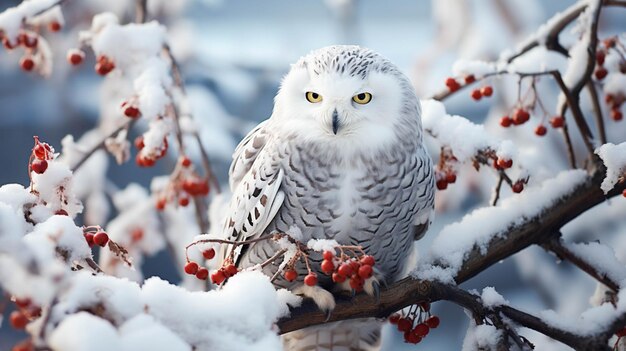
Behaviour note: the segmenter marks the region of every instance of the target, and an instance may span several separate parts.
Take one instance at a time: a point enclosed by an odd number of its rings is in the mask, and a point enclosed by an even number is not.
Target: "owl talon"
[[[318,286],[313,286],[301,285],[293,290],[293,293],[307,297],[312,299],[318,307],[321,310],[327,313],[327,318],[330,318],[330,312],[335,308],[336,304],[334,296],[328,291]]]
[[[326,311],[326,317],[324,321],[325,323],[329,321],[331,317],[332,313],[332,310],[330,309]]]
[[[375,281],[373,282],[372,283],[373,297],[375,298],[375,302],[378,304],[380,301],[380,285],[378,281]]]

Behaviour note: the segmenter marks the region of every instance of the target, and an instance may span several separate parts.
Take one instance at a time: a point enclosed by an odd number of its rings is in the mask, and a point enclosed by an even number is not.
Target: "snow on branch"
[[[612,143],[605,144],[596,149],[595,152],[602,160],[606,168],[606,176],[602,182],[601,189],[607,194],[619,181],[624,182],[624,178],[626,174],[626,142],[616,145]]]

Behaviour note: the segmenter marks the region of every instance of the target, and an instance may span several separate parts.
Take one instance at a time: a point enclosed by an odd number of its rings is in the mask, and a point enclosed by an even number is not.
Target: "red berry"
[[[25,340],[24,340],[15,345],[11,350],[12,351],[35,351],[34,346],[31,339],[30,338]]]
[[[198,272],[199,266],[196,262],[190,261],[184,267],[184,272],[190,275],[194,275]]]
[[[356,275],[360,266],[361,266],[360,262],[355,259],[354,260],[350,260],[348,263],[352,269],[352,274]]]
[[[623,197],[626,197],[626,189],[625,190],[624,189],[622,193]]]
[[[215,254],[215,250],[213,248],[209,248],[209,249],[202,252],[203,257],[207,260],[210,260],[214,258],[216,253]]]
[[[284,277],[287,281],[292,282],[296,280],[298,275],[296,271],[293,269],[289,269],[284,271]]]
[[[420,342],[421,342],[422,338],[414,333],[410,332],[405,332],[404,336],[405,342],[412,344],[416,344]]]
[[[180,197],[178,201],[180,206],[184,207],[188,206],[190,201],[188,197],[184,196],[186,197]]]
[[[335,256],[334,252],[330,251],[324,251],[323,255],[323,259],[332,261]]]
[[[598,50],[596,53],[596,61],[598,65],[602,66],[604,63],[606,55],[606,52],[603,50]]]
[[[425,301],[421,303],[420,302],[420,307],[425,311],[427,312],[430,311],[431,306],[429,302]]]
[[[98,61],[95,66],[95,70],[98,74],[103,76],[106,75],[115,69],[115,64],[111,61],[105,56],[99,56]]]
[[[192,164],[191,160],[187,157],[183,156],[181,160],[181,163],[183,167],[188,167]]]
[[[470,84],[474,82],[475,82],[476,79],[474,75],[472,74],[466,76],[465,75],[464,80],[466,84]]]
[[[554,116],[554,117],[550,119],[550,123],[553,128],[560,128],[564,126],[565,120],[563,116]]]
[[[513,161],[510,159],[506,159],[498,158],[497,161],[497,166],[501,169],[507,169],[512,167]]]
[[[93,247],[95,243],[94,242],[94,235],[90,233],[85,233],[84,236],[87,243],[89,247]]]
[[[607,94],[604,99],[606,104],[611,104],[615,101],[615,97],[611,94]]]
[[[46,171],[48,167],[48,163],[46,160],[36,159],[32,161],[31,167],[32,171],[33,171],[38,174],[42,174]]]
[[[375,264],[375,260],[373,256],[369,255],[365,255],[361,257],[360,262],[361,264],[366,265],[374,266]]]
[[[155,206],[158,211],[163,211],[166,205],[166,201],[167,202],[165,198],[159,198],[157,201]]]
[[[363,265],[359,268],[358,273],[358,274],[361,278],[366,279],[370,278],[373,274],[373,271],[372,266],[368,265]]]
[[[13,44],[8,37],[4,37],[2,40],[3,45],[6,49],[11,50],[15,48],[17,46]]]
[[[233,264],[230,264],[223,268],[226,276],[229,277],[231,277],[235,275],[239,272],[238,268]]]
[[[453,78],[447,78],[445,82],[445,84],[451,92],[455,92],[456,91],[460,88],[460,84]]]
[[[500,120],[500,125],[503,127],[507,128],[511,125],[513,121],[507,116],[502,116]]]
[[[226,278],[223,271],[222,270],[218,270],[212,274],[211,275],[211,280],[213,283],[218,285],[224,282]]]
[[[69,215],[67,211],[63,209],[60,209],[56,211],[55,214],[56,215],[68,216]]]
[[[144,142],[144,138],[143,136],[139,136],[135,138],[134,143],[135,147],[140,150],[144,148],[145,146]]]
[[[156,160],[152,158],[142,156],[139,152],[136,157],[136,164],[140,167],[153,167],[156,162]]]
[[[317,285],[318,281],[317,275],[313,272],[310,272],[304,279],[304,283],[309,286],[313,286]]]
[[[477,89],[474,89],[471,93],[472,100],[473,99],[477,101],[481,100],[482,96],[481,90]]]
[[[20,66],[23,70],[28,72],[33,70],[35,66],[34,60],[30,57],[29,56],[25,56],[21,58],[20,63],[19,61]]]
[[[447,187],[448,183],[447,183],[446,179],[440,179],[436,181],[436,183],[437,189],[441,190],[445,190]]]
[[[411,319],[407,318],[400,318],[398,321],[397,325],[397,329],[402,332],[407,332],[411,331],[413,322]]]
[[[397,325],[399,320],[402,317],[399,314],[395,313],[389,317],[389,322],[393,325]]]
[[[78,65],[82,63],[85,55],[83,51],[79,49],[72,49],[68,51],[67,55],[67,59],[70,64],[74,65]]]
[[[61,30],[62,28],[61,24],[59,22],[55,21],[49,23],[48,28],[51,32],[57,32]]]
[[[424,323],[420,323],[413,329],[413,333],[421,337],[422,337],[426,336],[429,332],[429,327]]]
[[[13,311],[10,315],[10,324],[16,329],[24,329],[28,323],[29,322],[27,317],[23,312],[19,311]]]
[[[547,128],[543,125],[538,125],[535,129],[535,134],[539,136],[543,136],[546,135],[547,131]]]
[[[126,106],[124,109],[124,114],[126,117],[133,118],[133,119],[136,118],[140,117],[141,113],[139,109],[137,107],[133,106]]]
[[[330,274],[334,271],[335,267],[332,261],[330,260],[323,260],[321,264],[321,269],[324,273],[329,274]]]
[[[608,72],[604,67],[600,67],[595,71],[595,75],[596,79],[601,80],[605,78],[607,76]]]
[[[440,321],[439,317],[435,316],[431,316],[424,322],[428,327],[434,329],[438,327],[440,323]]]
[[[524,188],[524,184],[521,182],[515,182],[512,187],[512,191],[515,193],[520,193],[522,192]]]
[[[21,309],[23,309],[29,306],[32,302],[29,298],[25,298],[21,299],[20,298],[16,298],[15,301],[16,306]]]
[[[364,279],[358,275],[355,275],[350,278],[349,284],[351,288],[357,292],[363,291]]]
[[[208,269],[204,268],[199,268],[195,275],[196,277],[197,278],[201,280],[206,280],[208,277],[209,273]]]
[[[512,119],[514,125],[520,125],[528,121],[530,117],[530,114],[525,110],[521,108],[519,108],[514,111]]]
[[[103,232],[98,232],[94,235],[93,240],[95,244],[100,246],[103,247],[108,243],[109,239],[107,233]]]
[[[618,121],[622,120],[623,116],[622,112],[621,111],[617,109],[613,109],[612,111],[611,109],[611,117],[614,121]]]
[[[340,274],[347,277],[352,275],[353,271],[353,270],[350,264],[346,263],[344,263],[340,265],[337,271]]]
[[[449,172],[451,173],[447,173],[445,179],[448,184],[452,184],[456,182],[457,177],[455,173]]]
[[[480,91],[482,95],[488,97],[492,96],[493,92],[493,88],[491,86],[487,85],[488,86],[482,87]]]
[[[137,242],[141,240],[142,239],[144,235],[144,231],[140,228],[135,228],[131,233],[131,241],[133,242]]]
[[[33,153],[35,157],[39,159],[44,160],[47,158],[47,151],[43,144],[37,144],[33,149]]]
[[[338,283],[343,283],[347,279],[346,276],[340,274],[335,272],[335,273],[332,274],[332,278],[333,282]]]
[[[20,40],[24,45],[25,47],[30,48],[34,48],[38,46],[38,37],[36,36],[30,36],[24,33],[20,35]]]

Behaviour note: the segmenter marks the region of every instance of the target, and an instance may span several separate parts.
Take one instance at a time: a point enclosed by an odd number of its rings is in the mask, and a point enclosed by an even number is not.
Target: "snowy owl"
[[[343,245],[361,245],[367,254],[375,256],[375,276],[365,287],[366,293],[373,294],[379,283],[389,283],[398,279],[413,251],[413,241],[421,238],[429,225],[434,203],[434,178],[432,162],[423,144],[420,106],[409,80],[395,65],[374,51],[356,46],[331,46],[314,51],[299,60],[282,80],[271,117],[254,128],[237,147],[230,170],[230,185],[233,195],[224,228],[226,237],[232,240],[244,240],[275,232],[291,233],[298,230],[299,240],[305,243],[310,239],[333,239]],[[334,323],[318,327],[313,327],[284,335],[284,345],[287,350],[376,350],[380,344],[380,322],[372,318]],[[319,286],[310,287],[301,283],[306,271],[303,264],[298,267],[299,279],[291,283],[281,278],[275,281],[276,285],[313,298],[320,308],[333,309],[335,301],[327,290],[350,287],[334,285],[329,276],[319,273]],[[264,241],[241,250],[237,257],[237,265],[242,269],[265,261],[279,250],[274,242]],[[310,256],[313,268],[319,269],[322,255],[315,253]],[[279,268],[278,263],[264,267],[264,271],[271,276]]]

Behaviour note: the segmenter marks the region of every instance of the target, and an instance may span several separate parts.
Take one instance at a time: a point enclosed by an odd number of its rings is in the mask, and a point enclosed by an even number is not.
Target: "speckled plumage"
[[[428,226],[434,203],[434,179],[431,159],[423,146],[419,103],[407,78],[391,63],[373,51],[354,46],[334,46],[315,51],[299,60],[286,77],[277,98],[272,116],[256,128],[244,139],[236,150],[230,172],[230,182],[233,193],[229,217],[225,225],[226,237],[241,240],[277,231],[289,233],[295,227],[301,231],[304,243],[310,239],[334,239],[345,245],[360,245],[376,259],[376,277],[387,282],[397,280],[412,252],[412,242],[422,236]],[[333,328],[310,328],[290,334],[284,339],[288,350],[355,350],[376,348],[379,339],[380,325],[372,320],[341,322]],[[240,251],[237,265],[247,267],[263,262],[278,250],[272,242],[262,242]],[[318,92],[325,99],[318,105],[300,101],[307,90]],[[372,102],[367,105],[358,105],[351,101],[351,97],[364,91],[372,92]],[[278,278],[276,286],[292,288],[302,284],[301,280],[293,283]],[[320,285],[329,288],[335,287],[327,276],[319,272]],[[322,255],[311,255],[313,267],[318,268]],[[331,126],[331,117],[341,126],[335,135]],[[274,273],[278,265],[269,265],[264,269],[269,275]]]

